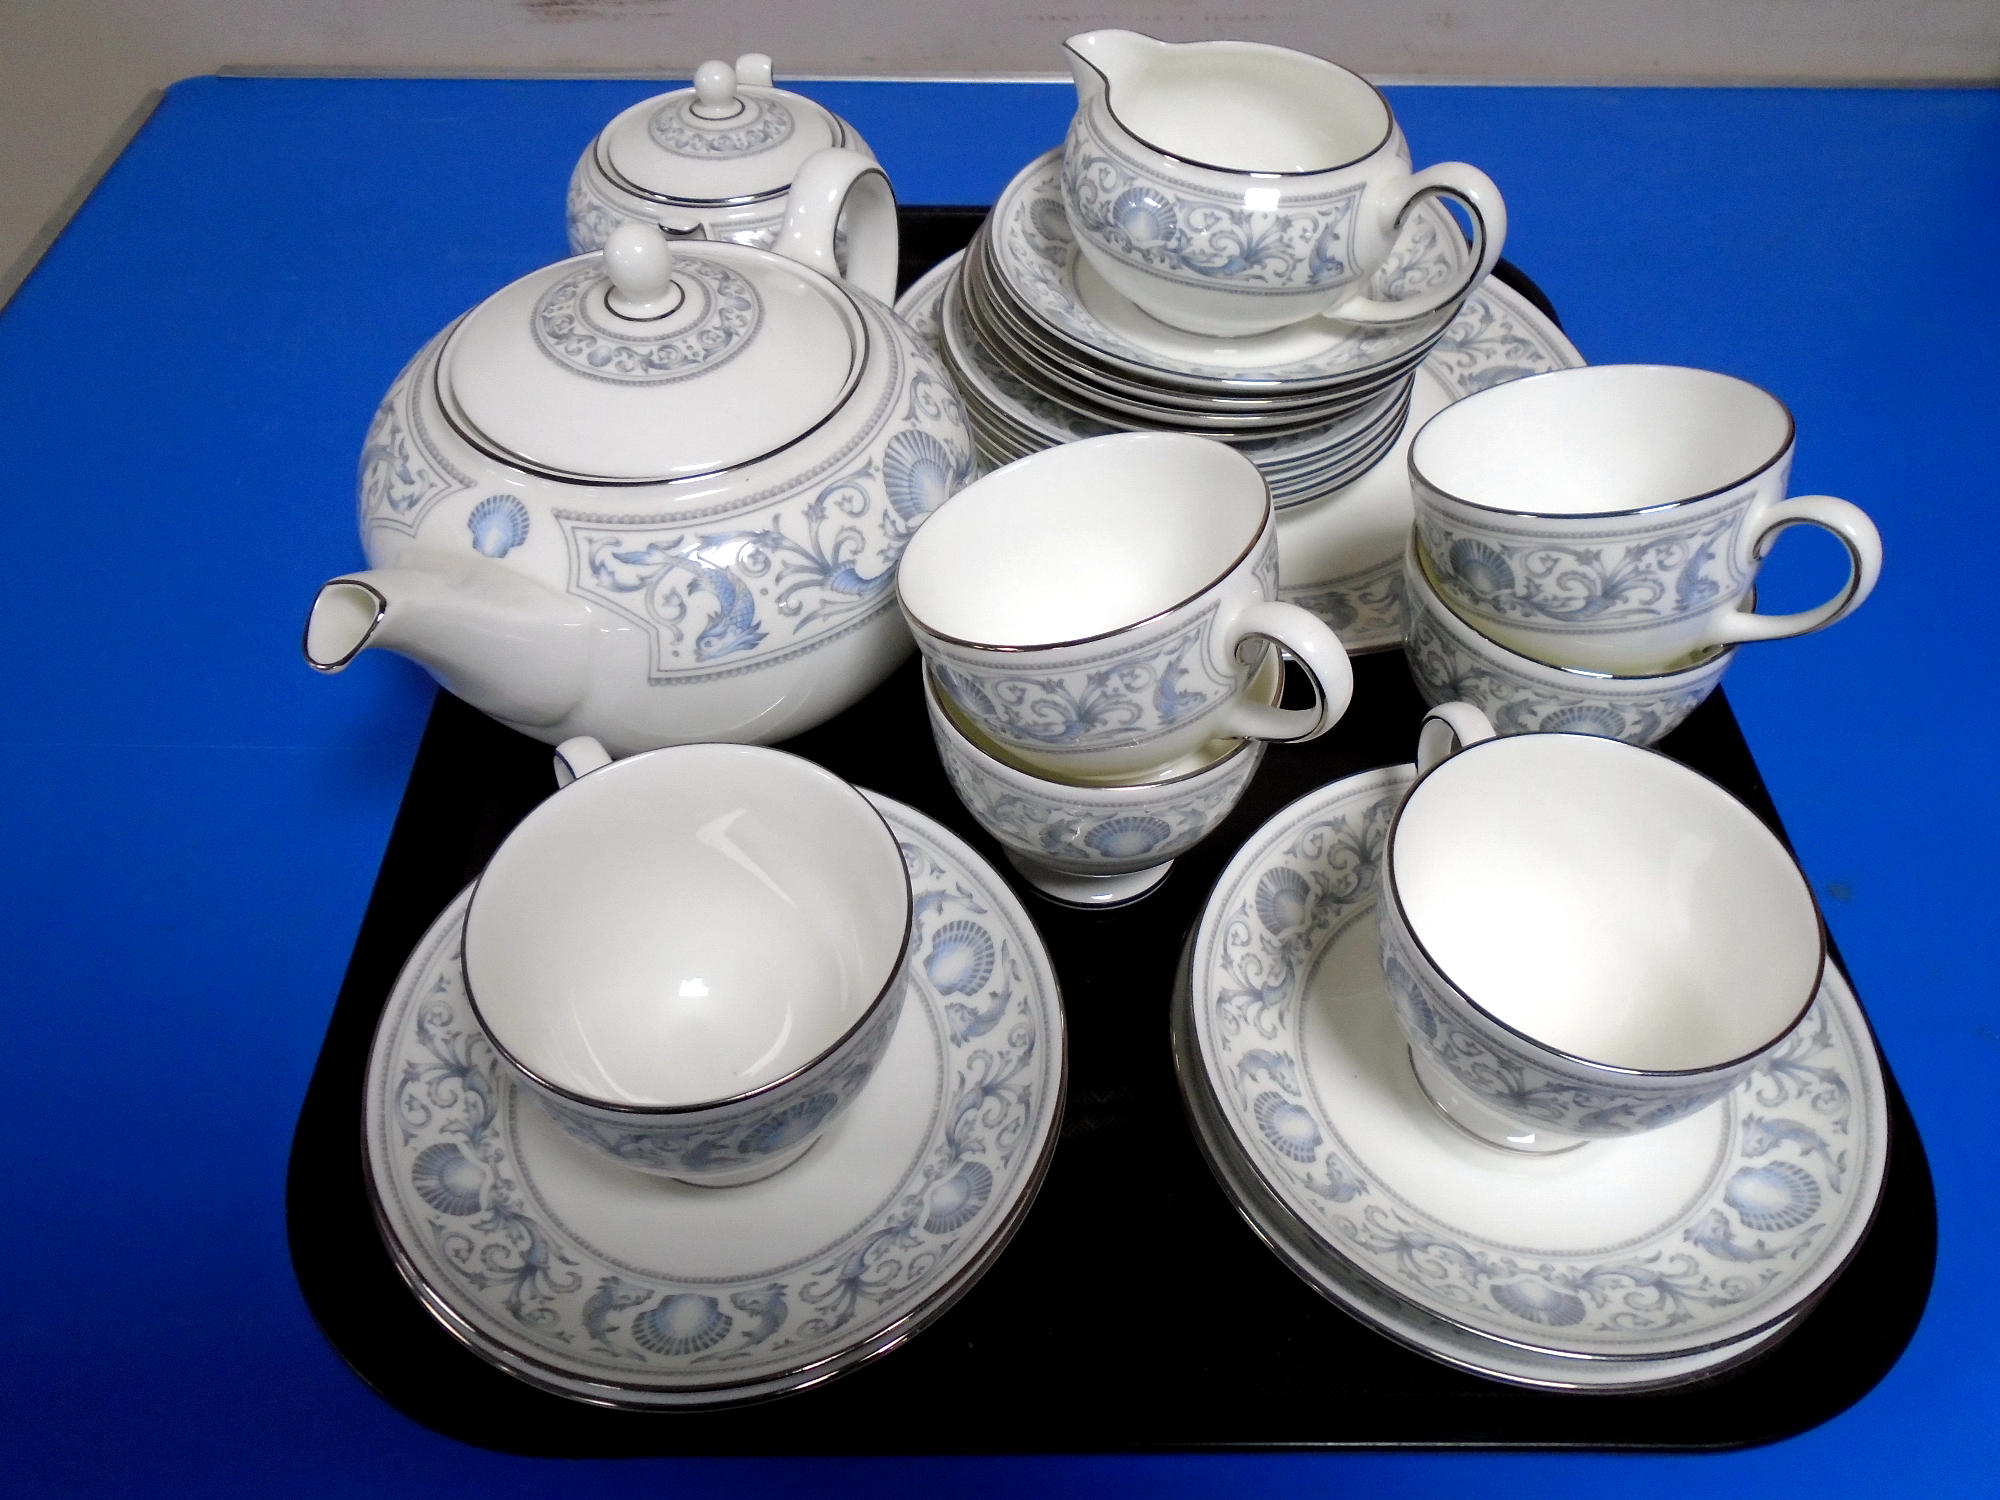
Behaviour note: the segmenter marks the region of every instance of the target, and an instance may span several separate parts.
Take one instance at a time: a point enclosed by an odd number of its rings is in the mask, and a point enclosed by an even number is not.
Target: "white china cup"
[[[1266,742],[1244,739],[1195,755],[1157,780],[1127,785],[1066,783],[1035,775],[992,754],[942,701],[932,672],[924,671],[926,706],[935,743],[949,782],[971,815],[996,840],[1017,872],[1042,895],[1070,905],[1098,908],[1127,904],[1153,891],[1168,874],[1172,861],[1199,844],[1234,810],[1261,764]],[[1260,685],[1266,698],[1275,698],[1282,686],[1282,663],[1271,661]]]
[[[1137,781],[1219,739],[1308,740],[1326,732],[1346,711],[1354,683],[1348,657],[1330,626],[1278,597],[1277,527],[1266,483],[1250,460],[1216,441],[1184,434],[1133,433],[1077,441],[1030,455],[975,481],[936,509],[909,543],[897,572],[902,611],[941,688],[969,721],[1016,759],[1063,780]],[[1290,652],[1311,678],[1320,701],[1312,708],[1284,709],[1259,701],[1248,691],[1273,643]]]
[[[1804,634],[1828,626],[1856,608],[1873,589],[1881,567],[1880,535],[1865,513],[1847,501],[1823,496],[1785,498],[1796,428],[1785,405],[1757,386],[1724,374],[1670,366],[1598,365],[1541,374],[1476,392],[1433,416],[1415,435],[1408,456],[1418,537],[1442,596],[1455,612],[1490,638],[1544,662],[1616,673],[1671,670],[1714,646]],[[1779,531],[1801,523],[1822,526],[1844,543],[1852,565],[1842,589],[1818,609],[1762,616],[1746,606],[1758,568]]]
[[[1524,656],[1488,638],[1457,615],[1440,598],[1413,533],[1404,555],[1403,583],[1406,612],[1404,652],[1414,682],[1428,705],[1465,700],[1481,711],[1501,734],[1560,732],[1604,735],[1638,745],[1651,745],[1676,727],[1715,690],[1735,657],[1736,647],[1716,647],[1678,671],[1625,675],[1550,665]]]
[[[1363,78],[1329,61],[1290,49],[1246,42],[1169,43],[1115,29],[1072,36],[1064,46],[1080,98],[1063,152],[1063,200],[1079,248],[1110,285],[1161,322],[1216,338],[1257,335],[1318,315],[1363,324],[1408,322],[1456,305],[1492,270],[1507,234],[1505,202],[1485,172],[1453,161],[1413,173],[1409,147],[1383,95]],[[1368,295],[1369,280],[1388,261],[1411,207],[1432,194],[1457,199],[1473,221],[1474,245],[1464,273],[1420,279],[1387,299]]]
[[[613,762],[596,741],[576,738],[557,749],[558,790],[508,835],[479,878],[466,914],[462,956],[468,1001],[497,1054],[568,1134],[639,1170],[704,1185],[726,1186],[766,1177],[800,1157],[860,1091],[888,1044],[902,1006],[912,918],[910,882],[896,836],[862,793],[803,758],[764,748],[711,743],[668,748]]]
[[[1611,739],[1565,733],[1497,737],[1479,711],[1462,702],[1432,709],[1420,732],[1417,779],[1397,810],[1383,846],[1378,926],[1387,985],[1421,1085],[1445,1116],[1491,1144],[1540,1153],[1657,1128],[1720,1100],[1795,1030],[1816,997],[1824,964],[1824,931],[1808,882],[1781,841],[1725,789],[1665,756]]]

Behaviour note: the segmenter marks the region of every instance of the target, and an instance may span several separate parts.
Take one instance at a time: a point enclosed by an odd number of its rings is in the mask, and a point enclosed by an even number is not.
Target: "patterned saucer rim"
[[[1218,1114],[1203,1071],[1194,1055],[1189,937],[1176,976],[1170,1028],[1176,1074],[1198,1148],[1222,1192],[1257,1239],[1307,1285],[1361,1323],[1415,1353],[1464,1372],[1532,1389],[1580,1393],[1637,1393],[1684,1387],[1739,1369],[1772,1350],[1798,1326],[1809,1307],[1746,1339],[1692,1355],[1651,1359],[1584,1359],[1520,1348],[1441,1320],[1369,1279],[1324,1250],[1308,1228],[1273,1195],[1238,1151]]]
[[[964,1044],[1006,1021],[1009,1034],[1033,1021],[1031,1052],[1043,1056],[1027,1073],[1036,1095],[1025,1107],[1022,1128],[1014,1134],[1013,1165],[987,1174],[991,1211],[949,1227],[955,1243],[942,1246],[925,1264],[943,1271],[935,1281],[922,1275],[897,1294],[892,1288],[871,1315],[838,1322],[820,1347],[737,1379],[695,1378],[671,1369],[624,1380],[580,1359],[563,1364],[558,1353],[494,1331],[499,1319],[467,1316],[473,1297],[464,1287],[446,1289],[436,1257],[415,1252],[388,1204],[400,1184],[385,1184],[378,1125],[386,1139],[392,1083],[383,1071],[408,1058],[420,984],[452,962],[443,955],[470,891],[460,892],[424,935],[393,988],[372,1046],[363,1102],[365,1177],[376,1224],[399,1272],[440,1327],[470,1351],[538,1388],[601,1405],[650,1409],[731,1404],[803,1390],[884,1354],[936,1320],[983,1276],[1024,1221],[1044,1180],[1058,1140],[1068,1071],[1066,1024],[1052,960],[1021,900],[983,857],[930,817],[880,794],[866,791],[906,844],[932,859],[937,875],[955,887],[950,896],[928,889],[918,898],[939,912],[968,898],[1013,940],[1015,963],[995,986],[990,965],[975,985],[946,988],[912,977],[911,1001],[927,1004],[944,1068],[923,1064],[941,1103],[898,1185],[857,1224],[796,1263],[799,1271],[855,1252],[869,1226],[890,1209],[940,1185],[926,1168],[963,1114],[949,1117],[954,1047],[961,1063],[975,1060]],[[498,1074],[488,1074],[490,1125],[510,1139],[521,1089]],[[678,1283],[720,1289],[728,1277],[659,1274],[625,1267],[658,1283],[643,1301]],[[604,1255],[579,1241],[563,1246],[602,1268]],[[992,1019],[950,999],[985,999],[993,995]],[[1020,994],[1019,1012],[1000,997],[1012,980]],[[955,1021],[967,1025],[967,1038],[952,1037]],[[925,946],[936,956],[940,927]],[[547,1230],[541,1229],[536,1249],[547,1250]],[[635,1192],[653,1181],[634,1174]],[[812,1153],[790,1172],[809,1170]]]
[[[1294,801],[1252,834],[1216,882],[1194,931],[1189,974],[1196,1054],[1240,1154],[1253,1161],[1258,1178],[1321,1245],[1391,1295],[1469,1333],[1556,1357],[1638,1360],[1679,1357],[1739,1344],[1795,1315],[1838,1279],[1864,1240],[1880,1203],[1890,1145],[1883,1071],[1870,1029],[1843,973],[1829,964],[1819,1000],[1795,1035],[1809,1045],[1815,1017],[1825,1046],[1844,1058],[1852,1081],[1792,1058],[1789,1046],[1726,1099],[1725,1147],[1745,1145],[1755,1106],[1767,1111],[1758,1135],[1777,1134],[1756,1166],[1714,1175],[1692,1201],[1646,1234],[1658,1247],[1649,1260],[1638,1242],[1622,1247],[1623,1260],[1564,1272],[1560,1259],[1591,1260],[1592,1253],[1481,1243],[1478,1232],[1443,1223],[1378,1179],[1374,1168],[1353,1155],[1336,1123],[1317,1115],[1330,1102],[1313,1089],[1288,1089],[1330,1148],[1324,1164],[1346,1196],[1292,1182],[1271,1151],[1256,1150],[1257,1127],[1229,1105],[1201,971],[1239,893],[1279,868],[1286,840],[1347,804],[1366,818],[1396,796],[1413,771],[1391,766],[1343,778]],[[1812,1177],[1783,1151],[1825,1155],[1829,1180],[1851,1173],[1839,1213],[1811,1221],[1751,1223],[1771,1206],[1734,1197],[1743,1176],[1772,1169],[1778,1187]],[[1810,1146],[1780,1113],[1787,1106],[1806,1109],[1805,1093],[1773,1102],[1756,1094],[1779,1069],[1810,1075],[1850,1104],[1857,1129],[1846,1140],[1860,1159],[1850,1164],[1815,1134]],[[1284,962],[1285,974],[1260,992],[1262,1002],[1289,996],[1305,983],[1346,925],[1372,918],[1374,848],[1353,863],[1354,890],[1335,899],[1344,921],[1315,917],[1313,932],[1324,936],[1305,963]],[[1672,1302],[1682,1309],[1665,1327],[1691,1321],[1714,1271],[1727,1273],[1708,1300],[1728,1314],[1679,1337],[1641,1327],[1640,1305],[1614,1290],[1630,1271],[1653,1277],[1635,1296]],[[1492,1289],[1534,1282],[1538,1297],[1553,1293],[1563,1312],[1494,1295],[1495,1311],[1473,1306],[1448,1277],[1455,1266],[1491,1279]],[[1612,1285],[1595,1287],[1628,1323],[1548,1341],[1581,1320],[1593,1278]],[[1737,1280],[1751,1266],[1778,1260],[1787,1247],[1768,1249],[1761,1234],[1806,1230],[1791,1246],[1793,1267],[1811,1250],[1802,1273],[1788,1278],[1777,1267],[1748,1286]],[[1343,1217],[1345,1205],[1376,1190],[1408,1227],[1388,1229],[1389,1244],[1368,1244],[1385,1232],[1362,1207],[1359,1218]],[[1315,1219],[1325,1213],[1332,1228],[1406,1273],[1404,1280],[1365,1262],[1353,1246],[1337,1243]],[[1276,1047],[1300,1047],[1296,1016],[1277,1023],[1283,1034]],[[1738,1243],[1723,1206],[1731,1207],[1754,1240]],[[1689,1245],[1715,1259],[1697,1287],[1685,1284],[1702,1266]],[[1419,1272],[1439,1274],[1439,1292],[1417,1283]],[[1561,1288],[1564,1274],[1581,1278],[1585,1292]],[[1810,1189],[1815,1208],[1824,1198],[1815,1179]],[[1604,1141],[1585,1149],[1628,1147],[1624,1142]],[[1491,1151],[1468,1143],[1438,1149]]]
[[[1105,325],[1075,283],[1081,252],[1072,241],[1061,270],[1054,273],[1063,283],[1063,295],[1073,317],[1079,309],[1092,331],[1089,338],[1064,334],[1033,302],[1018,280],[1018,273],[1001,246],[995,245],[988,262],[1020,306],[1065,343],[1145,377],[1184,383],[1260,389],[1294,389],[1364,376],[1406,352],[1455,317],[1455,306],[1404,324],[1367,329],[1369,335],[1391,341],[1384,346],[1394,352],[1354,362],[1325,365],[1326,356],[1342,342],[1331,338],[1318,355],[1294,359],[1289,365],[1273,367],[1251,357],[1232,363],[1177,360],[1170,354],[1136,346]],[[1059,147],[1033,159],[1003,189],[988,220],[1001,224],[1026,211],[1037,179],[1059,174],[1062,153]],[[1441,207],[1426,201],[1416,211],[1436,219],[1456,236],[1457,222]]]

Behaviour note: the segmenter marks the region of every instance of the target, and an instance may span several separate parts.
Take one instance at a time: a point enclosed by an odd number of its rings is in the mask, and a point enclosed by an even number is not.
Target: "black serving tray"
[[[375,1025],[403,962],[435,915],[471,880],[514,824],[552,789],[549,750],[440,693],[426,730],[297,1126],[287,1183],[292,1260],[305,1298],[333,1346],[391,1405],[441,1433],[498,1450],[546,1456],[1146,1451],[1278,1447],[1713,1449],[1773,1441],[1826,1421],[1868,1392],[1908,1345],[1927,1299],[1936,1253],[1936,1205],[1922,1145],[1894,1077],[1887,1076],[1892,1155],[1878,1219],[1850,1266],[1777,1347],[1738,1369],[1666,1393],[1565,1395],[1529,1391],[1465,1375],[1405,1350],[1322,1299],[1263,1247],[1221,1192],[1196,1147],[1172,1073],[1168,1006],[1183,941],[1227,859],[1266,818],[1308,790],[1363,768],[1408,760],[1423,707],[1398,651],[1358,658],[1354,706],[1333,733],[1307,746],[1275,747],[1237,812],[1145,901],[1100,914],[1055,906],[1014,882],[1048,945],[1062,988],[1071,1048],[1067,1108],[1049,1177],[1019,1233],[980,1284],[908,1345],[821,1388],[785,1397],[785,1422],[763,1408],[634,1412],[594,1407],[528,1387],[465,1349],[425,1312],[393,1266],[372,1219],[360,1138],[363,1078]],[[857,708],[786,746],[938,818],[1012,875],[950,790],[932,747],[914,661]],[[1729,706],[1718,692],[1660,747],[1727,786],[1776,829],[1779,823]],[[968,239],[984,209],[903,209],[904,283]],[[1500,274],[1548,310],[1541,294],[1503,262]]]

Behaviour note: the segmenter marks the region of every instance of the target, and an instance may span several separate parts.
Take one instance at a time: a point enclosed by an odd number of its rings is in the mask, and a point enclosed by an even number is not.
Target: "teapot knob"
[[[674,279],[675,257],[664,232],[651,222],[632,220],[620,224],[608,237],[602,252],[603,268],[612,285],[606,300],[612,312],[634,320],[648,320],[666,316],[678,307],[685,294]]]
[[[726,119],[740,112],[744,107],[737,95],[738,71],[725,61],[712,60],[701,64],[693,76],[696,101],[690,111],[697,117],[709,120]]]

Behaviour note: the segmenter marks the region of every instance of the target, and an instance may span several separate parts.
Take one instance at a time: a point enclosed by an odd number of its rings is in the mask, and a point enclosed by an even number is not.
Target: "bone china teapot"
[[[973,450],[960,401],[931,356],[889,308],[896,254],[892,198],[870,159],[830,149],[800,172],[777,253],[727,242],[670,241],[651,223],[622,224],[602,252],[556,263],[505,287],[435,337],[399,375],[372,421],[360,463],[360,527],[369,568],[322,585],[308,617],[303,650],[316,670],[339,672],[366,646],[388,647],[416,659],[455,694],[502,722],[551,743],[588,733],[618,754],[691,741],[769,742],[810,728],[861,698],[906,656],[911,644],[895,604],[894,569],[914,528],[972,474]],[[845,205],[853,285],[833,279],[832,230]]]
[[[585,149],[568,184],[566,219],[572,253],[600,249],[617,223],[632,219],[655,222],[672,234],[773,247],[787,211],[789,187],[807,159],[822,148],[842,147],[873,159],[867,144],[847,121],[806,97],[773,87],[771,58],[747,53],[733,65],[716,59],[704,63],[695,72],[691,87],[645,100],[618,114]]]

